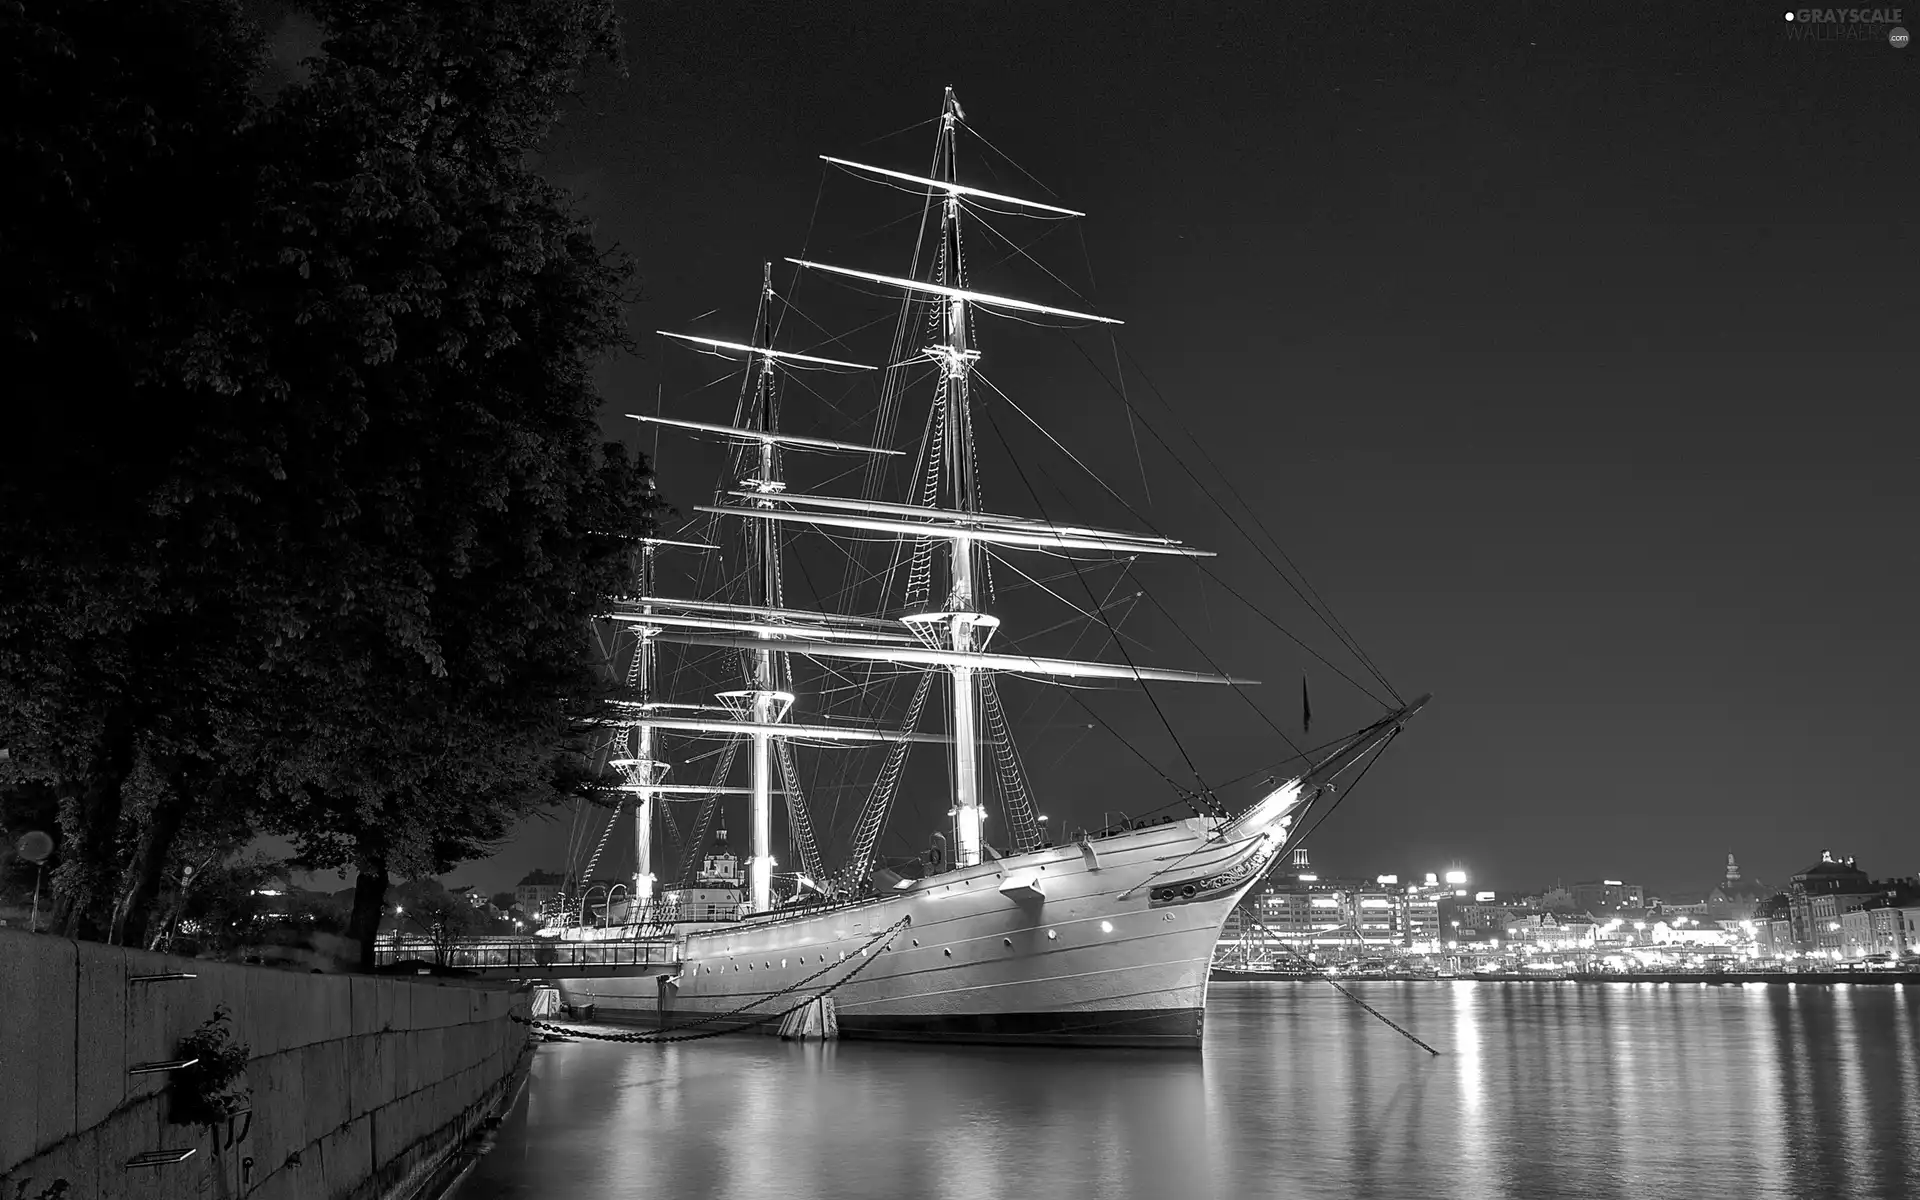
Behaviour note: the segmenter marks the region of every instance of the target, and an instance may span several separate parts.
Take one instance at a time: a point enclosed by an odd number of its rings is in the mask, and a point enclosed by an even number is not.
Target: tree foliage
[[[527,811],[587,787],[580,730],[606,694],[586,665],[590,620],[625,578],[626,536],[646,529],[656,503],[646,467],[597,437],[593,362],[627,344],[621,313],[630,271],[528,164],[585,63],[617,55],[616,22],[606,1],[315,0],[304,6],[326,34],[305,79],[260,96],[261,39],[228,0],[51,1],[0,6],[1,33],[25,98],[0,149],[14,179],[0,229],[8,363],[29,420],[0,478],[0,722],[10,781],[57,793],[63,848],[55,880],[67,929],[135,938],[182,841],[242,841],[257,827],[292,837],[308,867],[356,866],[368,878],[356,931],[369,943],[389,875],[427,874],[482,852]]]

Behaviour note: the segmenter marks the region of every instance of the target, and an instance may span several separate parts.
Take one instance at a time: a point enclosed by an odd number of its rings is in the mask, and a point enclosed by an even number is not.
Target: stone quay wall
[[[529,1047],[526,1027],[509,1019],[527,1006],[526,992],[416,977],[333,976],[203,961],[0,929],[0,1196],[8,1200],[87,1200],[117,1196],[214,1200],[394,1200],[419,1194],[446,1167],[452,1154],[505,1099]],[[168,1073],[129,1073],[141,1065],[178,1059],[179,1042],[224,1004],[230,1011],[233,1042],[249,1046],[250,1111],[212,1127],[169,1123]],[[169,1165],[128,1167],[143,1153],[190,1149],[192,1157]],[[139,979],[183,973],[192,979]]]

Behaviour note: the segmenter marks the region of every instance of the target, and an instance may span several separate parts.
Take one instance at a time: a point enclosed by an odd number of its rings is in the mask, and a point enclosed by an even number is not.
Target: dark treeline
[[[354,868],[359,880],[349,932],[368,962],[388,881],[430,874],[482,853],[525,814],[594,789],[583,732],[609,695],[588,657],[591,618],[624,581],[630,536],[647,530],[656,505],[648,466],[599,438],[591,365],[628,344],[621,314],[632,272],[529,164],[587,66],[618,59],[617,23],[608,0],[312,0],[295,11],[320,31],[320,51],[290,77],[272,68],[266,37],[239,0],[3,0],[0,51],[8,96],[0,115],[0,375],[7,397],[0,449],[0,814],[10,846],[26,828],[55,826],[49,885],[57,931],[144,945],[184,866],[204,869],[266,832],[291,838],[304,868]]]

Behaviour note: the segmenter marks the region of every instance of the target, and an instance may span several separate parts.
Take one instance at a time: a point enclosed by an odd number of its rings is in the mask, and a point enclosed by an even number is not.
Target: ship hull
[[[842,1037],[882,1040],[1022,1045],[1079,1045],[1197,1049],[1201,1043],[1210,961],[1227,913],[1270,863],[1279,840],[1266,834],[1226,838],[1212,821],[1190,819],[951,871],[855,904],[748,919],[728,928],[685,935],[678,975],[559,981],[565,1003],[601,1018],[659,1028],[751,1028],[774,1033],[770,1016],[819,994],[832,995]]]

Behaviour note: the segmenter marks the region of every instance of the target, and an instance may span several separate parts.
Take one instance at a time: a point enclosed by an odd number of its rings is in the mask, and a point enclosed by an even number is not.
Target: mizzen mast
[[[631,893],[631,909],[636,916],[651,904],[656,877],[652,868],[652,834],[655,798],[662,793],[681,789],[663,783],[669,765],[657,757],[653,725],[642,721],[629,724],[624,732],[629,757],[614,759],[610,764],[622,770],[628,782],[619,789],[635,794],[633,819],[636,861]],[[652,696],[657,628],[643,622],[633,624],[632,633],[636,640],[627,683],[637,697],[634,705],[644,713],[656,707]],[[640,538],[635,574],[636,595],[647,599],[654,591],[654,554],[660,548],[716,549],[710,544],[647,536]],[[640,611],[651,613],[652,604],[643,598]]]

